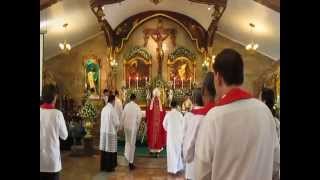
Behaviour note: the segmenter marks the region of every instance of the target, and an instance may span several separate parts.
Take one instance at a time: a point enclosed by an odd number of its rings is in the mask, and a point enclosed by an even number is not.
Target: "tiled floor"
[[[162,158],[157,159],[153,158],[141,158],[139,157],[135,159],[135,163],[137,167],[134,171],[129,171],[127,164],[123,156],[118,156],[118,166],[115,172],[109,173],[99,171],[100,162],[100,158],[99,154],[89,157],[71,157],[69,152],[67,152],[62,154],[62,164],[63,168],[60,179],[63,180],[167,180],[184,180],[183,175],[179,176],[172,176],[167,174],[166,169],[166,159]]]

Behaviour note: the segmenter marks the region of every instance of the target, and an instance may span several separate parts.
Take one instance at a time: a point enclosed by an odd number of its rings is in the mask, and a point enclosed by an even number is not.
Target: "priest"
[[[135,94],[131,94],[130,98],[130,102],[125,106],[122,115],[122,121],[124,122],[125,142],[125,150],[124,155],[127,160],[128,160],[129,164],[129,169],[131,170],[135,169],[135,167],[133,163],[134,159],[135,148],[137,132],[138,131],[142,116],[142,112],[139,106],[135,103],[136,98]]]
[[[166,114],[163,122],[163,126],[167,133],[167,140],[166,138],[167,146],[166,145],[167,153],[167,171],[170,173],[175,174],[179,172],[184,169],[184,166],[182,158],[182,145],[183,127],[183,123],[184,119],[183,118],[182,113],[177,110],[177,102],[174,100],[172,100],[171,105],[171,111]]]
[[[147,128],[147,140],[148,146],[150,153],[155,153],[158,155],[163,149],[166,143],[166,135],[165,131],[162,126],[165,113],[165,109],[162,106],[162,104],[160,98],[160,90],[156,87],[153,92],[153,97],[150,103],[149,108],[148,106],[146,110]]]

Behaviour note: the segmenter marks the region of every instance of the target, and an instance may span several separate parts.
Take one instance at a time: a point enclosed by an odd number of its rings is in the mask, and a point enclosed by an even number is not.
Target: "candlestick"
[[[129,75],[129,89],[130,87],[131,77]]]
[[[173,88],[174,90],[175,88],[175,83],[176,77],[174,77]]]
[[[136,80],[136,85],[137,87],[136,88],[138,89],[138,83],[139,77],[137,75]]]

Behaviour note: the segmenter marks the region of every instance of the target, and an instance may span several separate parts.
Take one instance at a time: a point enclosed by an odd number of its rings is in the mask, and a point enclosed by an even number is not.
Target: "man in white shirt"
[[[110,95],[108,99],[108,104],[103,108],[101,113],[100,136],[100,143],[99,148],[101,152],[101,165],[100,167],[101,171],[105,171],[110,172],[114,171],[116,166],[117,166],[117,131],[120,125],[119,118],[114,108],[115,101],[115,97],[114,95]]]
[[[136,98],[135,94],[131,94],[129,103],[125,105],[122,115],[122,120],[124,124],[125,140],[125,150],[124,155],[127,160],[128,160],[129,164],[129,169],[131,170],[135,169],[135,167],[133,163],[134,159],[135,148],[137,132],[138,131],[142,116],[142,112],[139,106],[135,103]]]
[[[167,153],[167,170],[169,173],[176,174],[185,168],[184,167],[184,166],[182,158],[182,152],[183,120],[184,120],[181,112],[179,112],[176,108],[178,103],[174,100],[172,100],[171,105],[171,111],[166,114],[163,122],[163,126],[165,130],[167,133],[167,137],[166,141],[167,143],[166,147]]]
[[[103,99],[105,103],[106,106],[108,104],[109,90],[108,89],[104,89],[103,94]]]
[[[183,158],[186,163],[185,177],[189,180],[196,180],[194,172],[195,167],[194,164],[195,143],[197,139],[198,130],[202,120],[209,110],[214,107],[214,101],[216,93],[214,85],[213,78],[214,77],[213,72],[208,72],[206,75],[202,84],[202,90],[198,89],[194,90],[194,102],[196,106],[193,106],[192,112],[187,112],[184,117],[184,125],[183,148]]]
[[[49,85],[43,88],[43,103],[40,107],[40,179],[42,180],[46,179],[51,180],[59,180],[59,173],[62,168],[61,163],[59,138],[66,140],[68,135],[67,129],[64,118],[62,112],[54,108],[56,102],[57,96],[57,92],[55,86]]]
[[[119,93],[116,89],[115,94],[115,105],[114,107],[116,112],[117,112],[120,122],[120,127],[122,130],[123,126],[123,122],[121,118],[122,116],[123,109],[123,105],[121,99],[119,97]]]
[[[196,178],[198,180],[206,179],[219,180],[272,180],[273,165],[276,160],[274,157],[278,157],[279,151],[279,141],[277,136],[275,123],[272,114],[266,105],[260,101],[254,98],[248,93],[240,88],[244,80],[243,61],[241,55],[233,49],[225,49],[218,54],[213,65],[214,75],[214,84],[219,98],[215,104],[215,107],[210,110],[204,118],[200,126],[198,137],[195,148],[195,156]]]

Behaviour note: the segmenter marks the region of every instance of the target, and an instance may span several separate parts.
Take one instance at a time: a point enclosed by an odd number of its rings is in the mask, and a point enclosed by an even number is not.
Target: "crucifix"
[[[169,36],[171,36],[171,39],[174,47],[176,44],[175,45],[176,30],[172,28],[164,28],[161,19],[158,19],[158,24],[156,29],[148,28],[143,30],[144,36],[144,47],[146,47],[148,42],[149,37],[150,37],[157,43],[156,54],[157,52],[158,70],[158,75],[161,76],[162,70],[162,63],[164,56],[164,52],[162,47],[163,43],[167,38]]]

